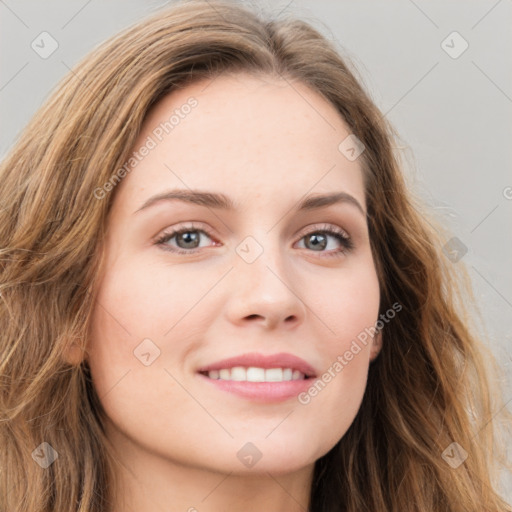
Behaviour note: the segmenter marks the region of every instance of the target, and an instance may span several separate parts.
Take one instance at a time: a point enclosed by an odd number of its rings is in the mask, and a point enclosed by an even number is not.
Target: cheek
[[[366,387],[372,341],[378,316],[380,297],[378,279],[371,260],[350,269],[343,269],[329,282],[329,294],[325,288],[317,291],[315,299],[317,309],[324,325],[328,327],[328,335],[321,337],[323,364],[322,372],[307,391],[298,397],[298,401],[308,412],[307,416],[313,422],[322,417],[324,438],[322,442],[327,448],[333,446],[345,433],[353,422],[361,403]]]
[[[120,265],[109,273],[102,283],[93,315],[88,359],[95,390],[108,419],[107,429],[114,425],[110,435],[117,435],[119,431],[127,438],[134,439],[150,448],[152,442],[163,442],[168,434],[169,424],[176,428],[181,417],[175,411],[183,411],[185,418],[190,407],[190,399],[171,375],[181,378],[175,371],[176,364],[188,350],[183,334],[179,332],[181,324],[169,335],[164,335],[186,312],[186,307],[177,296],[172,303],[163,283],[146,277],[136,270],[144,266],[124,267]],[[182,343],[173,343],[173,338],[181,337]],[[181,425],[182,430],[187,430],[187,425]]]
[[[319,443],[319,450],[323,454],[330,450],[345,434],[354,420],[360,407],[366,387],[369,363],[370,344],[361,343],[356,338],[339,341],[331,346],[328,365],[307,390],[298,396],[298,402],[304,411],[302,415],[306,422],[301,426],[312,432],[320,430]]]
[[[118,322],[122,328],[139,338],[148,337],[151,333],[160,338],[186,313],[208,288],[208,282],[200,279],[191,279],[189,273],[166,267],[165,264],[155,264],[142,258],[133,258],[119,261],[104,277],[98,297],[98,301],[111,315],[112,319]]]
[[[380,299],[380,289],[377,275],[371,257],[366,254],[352,265],[333,273],[326,279],[311,281],[308,297],[312,304],[312,309],[318,316],[325,328],[326,336],[322,337],[324,346],[322,352],[333,360],[338,355],[350,349],[351,341],[358,337],[362,340],[364,349],[364,341],[371,342],[371,338],[368,334],[375,325],[378,318]]]
[[[201,274],[196,269],[187,271],[182,265],[172,268],[159,261],[142,258],[118,258],[105,274],[99,290],[93,323],[91,350],[97,353],[96,360],[107,361],[109,366],[116,365],[130,367],[134,362],[134,351],[143,340],[150,339],[163,350],[172,344],[174,349],[167,354],[179,356],[179,351],[187,348],[187,339],[193,339],[193,333],[198,335],[211,323],[210,312],[201,301],[219,279],[216,273],[206,270]],[[180,342],[175,348],[172,340],[180,337]],[[183,332],[186,323],[188,329]]]
[[[95,389],[108,416],[119,425],[131,425],[143,435],[146,426],[154,424],[156,411],[165,414],[164,404],[173,404],[173,408],[187,410],[190,400],[177,383],[166,370],[182,381],[181,368],[189,353],[197,347],[195,340],[203,338],[202,333],[211,323],[211,318],[200,307],[194,308],[215,282],[215,276],[205,276],[202,280],[195,271],[195,280],[188,273],[168,268],[164,265],[138,259],[118,258],[106,273],[101,284],[92,318],[92,326],[88,349],[88,360]]]

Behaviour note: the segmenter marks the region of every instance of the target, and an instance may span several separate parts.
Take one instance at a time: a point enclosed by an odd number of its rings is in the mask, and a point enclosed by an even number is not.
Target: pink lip
[[[235,381],[215,379],[211,379],[199,373],[199,378],[203,379],[206,383],[211,385],[218,389],[234,394],[249,400],[266,403],[282,401],[297,396],[299,393],[304,392],[312,385],[315,379],[307,379],[278,382],[257,382]]]
[[[255,353],[249,353],[222,360],[198,369],[198,376],[218,389],[237,395],[249,400],[266,403],[282,401],[296,396],[312,385],[316,373],[313,367],[301,358],[287,353],[281,353],[270,355],[266,355]],[[208,371],[236,367],[234,366],[269,368],[289,368],[299,371],[309,378],[305,379],[277,382],[254,382],[211,379],[203,374]]]
[[[316,375],[314,368],[304,360],[292,354],[286,353],[279,353],[270,355],[266,355],[257,353],[247,353],[235,357],[224,359],[206,366],[199,368],[197,372],[204,372],[240,366],[246,367],[275,368],[290,368],[293,370],[297,370],[309,377],[315,377]]]

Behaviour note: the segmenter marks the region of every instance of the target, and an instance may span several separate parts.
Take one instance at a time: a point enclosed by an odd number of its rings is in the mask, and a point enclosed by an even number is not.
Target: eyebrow
[[[239,208],[229,197],[222,193],[218,193],[196,190],[175,189],[159,194],[155,195],[146,200],[140,208],[133,213],[137,213],[163,201],[168,201],[177,200],[211,208],[232,211]],[[354,206],[366,217],[366,213],[357,199],[351,195],[345,192],[336,192],[327,194],[313,194],[301,200],[295,209],[297,211],[309,211],[326,207],[336,204],[350,204]]]

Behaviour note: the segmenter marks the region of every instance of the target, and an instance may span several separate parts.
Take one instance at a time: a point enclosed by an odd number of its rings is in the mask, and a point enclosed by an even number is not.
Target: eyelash
[[[354,247],[352,240],[344,231],[340,229],[327,224],[318,229],[315,229],[304,234],[300,239],[301,240],[309,235],[322,233],[330,235],[337,239],[343,248],[332,251],[325,252],[321,257],[339,257],[351,251]],[[170,249],[166,242],[178,235],[188,232],[197,232],[202,233],[213,239],[213,235],[207,230],[191,225],[185,227],[166,232],[156,239],[155,244],[161,246],[163,250],[178,254],[194,254],[201,250],[199,248],[188,250],[177,248]],[[319,251],[320,254],[325,251]]]

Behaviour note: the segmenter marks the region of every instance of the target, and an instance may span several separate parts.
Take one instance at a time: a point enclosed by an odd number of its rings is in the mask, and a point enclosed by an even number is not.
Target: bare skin
[[[378,320],[379,286],[368,235],[363,177],[359,158],[350,162],[337,147],[351,132],[332,105],[304,84],[265,77],[235,75],[197,83],[167,95],[151,110],[133,151],[141,147],[156,127],[193,96],[198,103],[134,168],[117,187],[105,242],[106,270],[101,281],[87,356],[98,395],[108,416],[107,432],[120,457],[118,512],[182,511],[217,512],[228,510],[291,512],[307,510],[315,461],[334,447],[353,422],[366,387],[368,367],[381,348],[380,336],[375,336],[337,373],[331,367],[349,349],[354,339]],[[197,371],[204,365],[249,352],[267,355],[286,352],[301,358],[314,368],[316,379],[331,368],[331,380],[304,404],[296,396],[273,402],[251,399],[220,389]],[[171,189],[208,191],[227,195],[238,207],[232,211],[174,200],[162,200],[137,212],[148,199]],[[306,196],[340,191],[355,199],[308,211],[296,212],[295,207]],[[159,245],[154,242],[164,234],[185,227],[198,243],[196,249],[176,235]],[[330,227],[348,235],[353,245],[350,250],[335,236],[324,231]],[[243,256],[260,254],[250,264]]]

